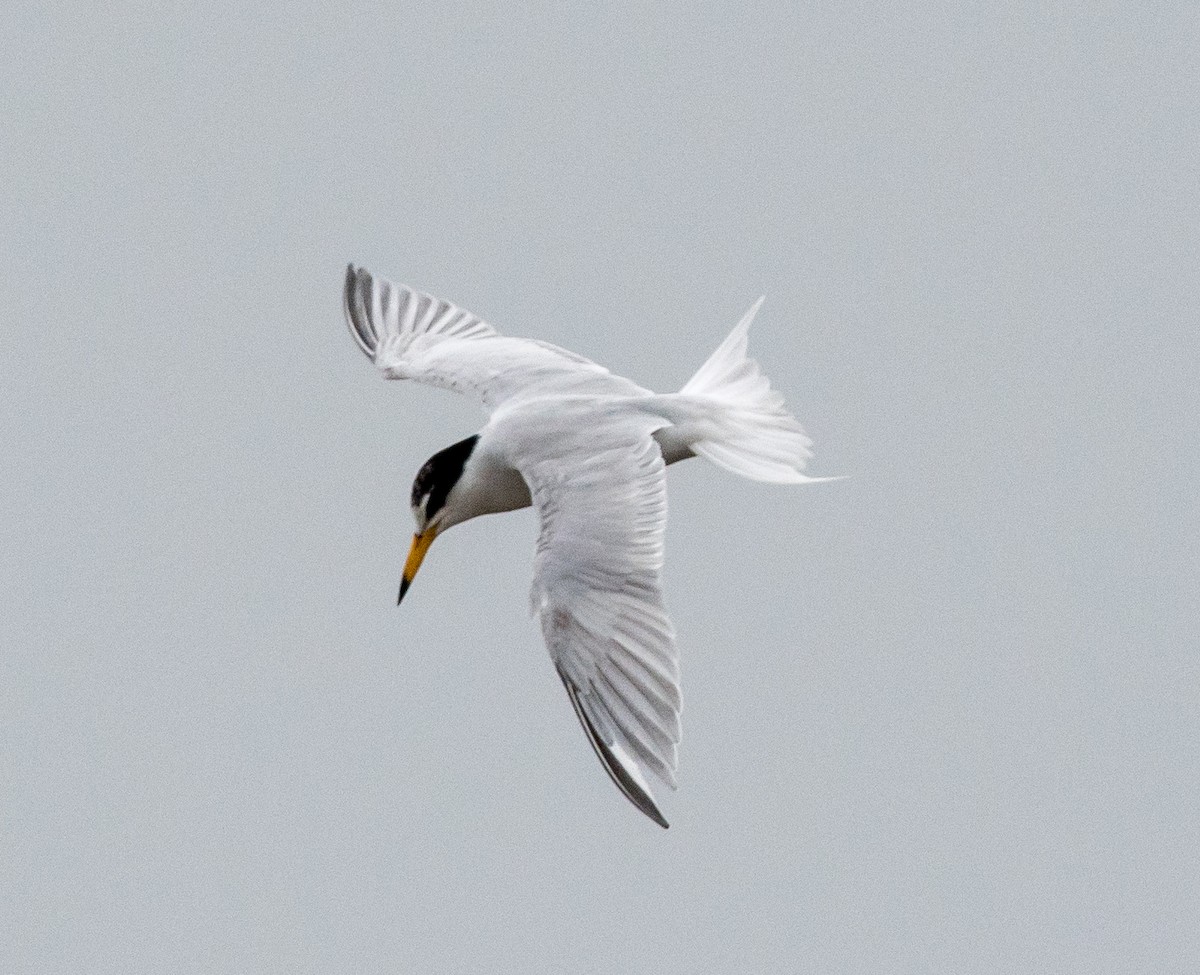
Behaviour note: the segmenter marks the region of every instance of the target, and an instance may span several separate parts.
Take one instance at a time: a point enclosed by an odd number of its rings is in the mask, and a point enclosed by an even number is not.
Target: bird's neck
[[[532,502],[528,486],[518,471],[487,450],[473,452],[465,465],[461,476],[453,491],[453,525],[478,516],[515,510],[530,506]]]

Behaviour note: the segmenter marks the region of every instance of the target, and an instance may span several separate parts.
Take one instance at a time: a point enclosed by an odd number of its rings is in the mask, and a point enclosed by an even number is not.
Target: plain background
[[[17,3],[0,32],[4,154],[0,174],[0,422],[4,448],[0,686],[0,969],[6,973],[253,972],[1191,972],[1200,969],[1200,700],[1197,475],[1200,274],[1200,16],[1194,3],[808,5],[152,3]],[[559,342],[659,390],[679,387],[762,292],[751,347],[816,441],[814,472],[851,479],[798,490],[750,484],[696,461],[671,470],[666,588],[685,664],[681,790],[660,796],[673,828],[664,834],[619,797],[590,753],[526,610],[536,519],[528,512],[477,521],[440,539],[401,611],[393,603],[411,528],[407,491],[422,460],[481,425],[477,405],[432,390],[382,382],[352,343],[340,315],[340,283],[348,260],[454,300],[507,331]]]

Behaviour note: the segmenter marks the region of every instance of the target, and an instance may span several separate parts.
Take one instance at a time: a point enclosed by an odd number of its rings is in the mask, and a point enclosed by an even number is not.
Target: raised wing
[[[645,395],[648,391],[579,355],[544,342],[504,336],[476,316],[448,302],[374,276],[365,269],[348,266],[344,291],[344,310],[350,330],[361,349],[389,379],[408,379],[463,393],[475,393],[491,408],[516,397],[581,393]]]
[[[666,513],[665,467],[659,446],[651,437],[652,423],[645,418],[591,417],[574,437],[539,437],[524,457],[515,458],[541,518],[532,599],[549,652],[597,756],[618,787],[640,810],[664,828],[668,825],[658,808],[642,771],[650,770],[674,789],[680,726],[679,668],[672,625],[664,609],[660,581]]]

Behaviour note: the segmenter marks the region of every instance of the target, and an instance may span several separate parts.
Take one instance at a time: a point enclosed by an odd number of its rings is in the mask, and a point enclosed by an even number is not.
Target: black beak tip
[[[397,606],[400,605],[409,587],[410,583],[408,579],[402,579],[397,600]]]

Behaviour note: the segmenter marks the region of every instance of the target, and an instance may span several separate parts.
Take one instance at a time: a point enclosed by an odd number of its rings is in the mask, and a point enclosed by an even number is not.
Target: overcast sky
[[[1188,972],[1200,969],[1200,514],[1197,504],[1200,331],[1200,13],[1194,3],[727,5],[724,13],[683,4],[123,3],[17,2],[0,33],[1,430],[7,459],[0,522],[0,969],[6,973],[610,973]],[[348,260],[464,305],[505,331],[558,342],[660,391],[678,388],[761,293],[751,348],[816,442],[812,472],[851,478],[804,489],[751,484],[696,460],[672,469],[665,586],[684,665],[680,791],[659,793],[672,830],[663,833],[620,797],[589,750],[526,608],[537,519],[529,511],[471,522],[440,539],[401,610],[394,599],[411,528],[408,486],[425,457],[482,425],[477,405],[434,390],[381,381],[348,336],[339,306]]]

